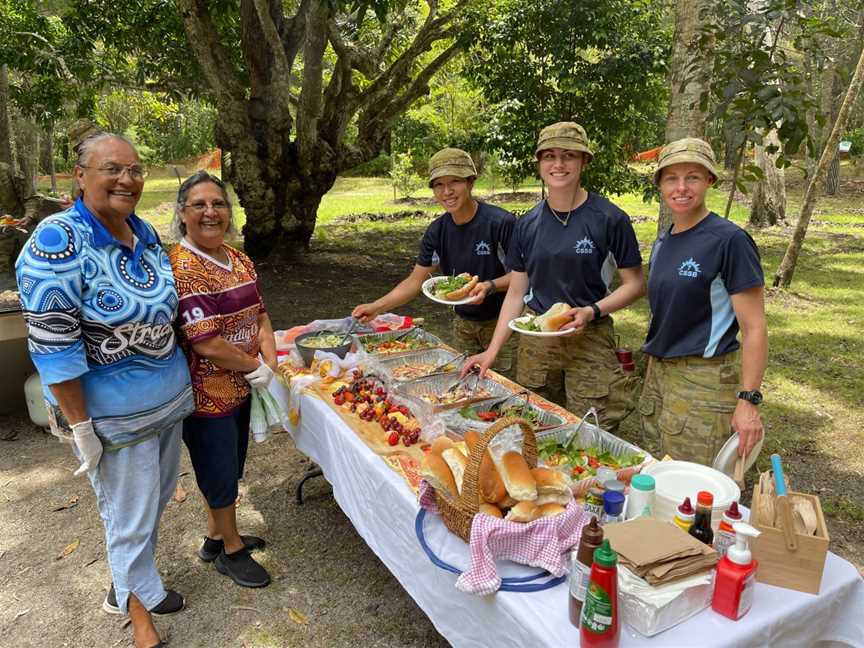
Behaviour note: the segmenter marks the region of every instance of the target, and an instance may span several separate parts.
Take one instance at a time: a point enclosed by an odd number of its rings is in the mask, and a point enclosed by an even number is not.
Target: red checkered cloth
[[[547,570],[554,578],[568,572],[568,552],[579,543],[582,529],[591,520],[582,506],[571,500],[563,514],[553,517],[541,518],[529,523],[517,523],[482,514],[475,515],[472,524],[470,542],[470,567],[457,579],[456,588],[462,591],[480,595],[493,594],[501,586],[501,578],[497,572],[495,559],[506,559],[518,563]],[[433,489],[424,479],[420,488],[420,506],[432,513],[437,513]]]

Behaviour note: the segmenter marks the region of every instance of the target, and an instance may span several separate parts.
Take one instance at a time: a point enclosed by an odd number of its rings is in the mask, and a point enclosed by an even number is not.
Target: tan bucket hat
[[[654,184],[658,185],[661,170],[671,165],[682,163],[694,163],[703,166],[713,177],[715,182],[720,178],[716,168],[716,162],[712,148],[708,143],[701,139],[688,137],[674,141],[664,146],[658,157],[658,166],[654,174]]]
[[[438,178],[446,176],[453,176],[461,178],[477,178],[477,172],[472,158],[466,151],[456,148],[446,148],[437,152],[430,158],[429,165],[429,186],[432,187],[433,182]]]
[[[539,136],[535,152],[535,156],[544,150],[554,148],[583,152],[589,155],[589,162],[593,157],[590,141],[584,128],[576,122],[558,122],[542,129]]]

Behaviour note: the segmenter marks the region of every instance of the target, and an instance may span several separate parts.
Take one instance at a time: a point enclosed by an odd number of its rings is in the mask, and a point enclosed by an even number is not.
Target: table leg
[[[303,497],[302,490],[305,482],[313,478],[323,476],[323,471],[318,467],[307,470],[303,477],[298,484],[295,491],[296,501],[298,505],[303,505]]]

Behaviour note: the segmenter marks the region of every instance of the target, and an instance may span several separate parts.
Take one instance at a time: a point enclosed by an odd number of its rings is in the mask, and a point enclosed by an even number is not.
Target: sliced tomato
[[[477,413],[479,418],[484,421],[494,421],[498,419],[498,414],[492,411],[482,411]]]

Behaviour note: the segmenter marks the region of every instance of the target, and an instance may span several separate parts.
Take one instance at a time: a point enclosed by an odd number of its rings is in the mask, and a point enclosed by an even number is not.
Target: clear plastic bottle
[[[733,526],[735,523],[743,521],[743,517],[738,508],[738,503],[733,501],[723,515],[717,531],[714,536],[713,546],[721,559],[725,555],[730,546],[734,545],[736,541],[736,535]]]
[[[630,491],[627,499],[626,508],[625,519],[629,520],[641,517],[653,517],[655,489],[655,481],[653,477],[649,475],[638,474],[632,478]]]

